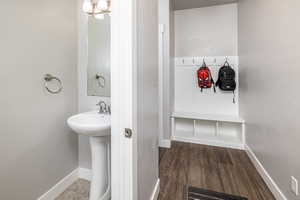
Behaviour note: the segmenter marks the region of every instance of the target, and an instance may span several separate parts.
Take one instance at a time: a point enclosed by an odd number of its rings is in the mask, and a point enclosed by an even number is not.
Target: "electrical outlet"
[[[298,180],[294,177],[292,175],[291,180],[291,188],[293,193],[297,196],[299,195],[299,192],[298,189],[299,191],[298,186]]]

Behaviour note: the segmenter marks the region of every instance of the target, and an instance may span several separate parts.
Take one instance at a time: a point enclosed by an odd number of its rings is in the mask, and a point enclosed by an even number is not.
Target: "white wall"
[[[175,56],[178,57],[207,56],[237,56],[237,4],[227,4],[225,5],[208,7],[175,11]]]
[[[299,69],[300,45],[300,41],[299,37],[300,33],[299,21],[300,15],[299,11],[300,5],[300,1],[294,0],[281,1],[275,0],[264,1],[258,0],[239,0],[239,42],[241,93],[241,115],[245,118],[246,122],[247,143],[254,152],[262,164],[284,193],[289,200],[299,200],[300,198],[293,195],[290,189],[290,176],[294,176],[300,181],[300,162],[299,158],[300,152],[299,143],[300,139],[299,130],[299,112],[300,108],[299,81],[300,67]]]
[[[198,65],[187,65],[188,61],[187,59],[184,66],[179,65],[175,66],[175,104],[174,111],[201,113],[204,114],[238,115],[238,87],[236,91],[236,104],[233,104],[233,93],[223,92],[217,89],[217,93],[213,93],[213,89],[205,89],[202,94],[197,84],[196,72],[202,64],[202,60],[197,60],[196,57],[209,56],[237,56],[237,4],[227,4],[225,5],[217,6],[175,11],[175,51],[176,57],[195,57],[195,61]],[[214,80],[217,81],[218,71],[221,66],[215,66],[214,62],[207,58],[206,61],[211,70]],[[234,57],[229,57],[229,61],[238,73],[238,60]],[[225,60],[224,58],[217,58],[217,63],[222,65]]]
[[[174,110],[178,112],[198,113],[203,114],[223,115],[238,116],[239,114],[239,84],[238,75],[236,78],[237,87],[234,94],[231,92],[223,91],[216,87],[216,93],[214,93],[213,87],[209,89],[203,89],[203,93],[198,85],[197,75],[197,71],[202,64],[202,58],[195,58],[195,64],[188,64],[187,58],[185,61],[185,65],[178,64],[176,61],[175,69],[175,105]],[[218,75],[219,70],[226,60],[225,57],[206,57],[206,62],[209,67],[211,71],[212,76],[216,82],[217,81]],[[238,57],[228,57],[228,60],[231,66],[235,71],[237,75],[239,71],[238,64]],[[214,59],[216,59],[217,63],[213,63]],[[233,98],[235,98],[235,103],[233,103]],[[176,60],[181,60],[181,58],[177,58]]]
[[[0,1],[0,21],[1,25],[0,38],[0,64],[1,68],[0,77],[0,89],[1,93],[0,100],[0,156],[1,160],[0,171],[0,199],[7,200],[31,200],[36,199],[44,193],[78,166],[78,149],[77,145],[78,139],[77,135],[70,131],[66,123],[66,119],[77,112],[77,75],[76,71],[77,53],[76,38],[77,34],[76,25],[76,3],[71,0],[55,0],[49,1],[43,0],[39,1],[33,0],[22,1],[16,0]],[[43,87],[43,77],[47,72],[57,76],[62,80],[64,88],[59,95],[50,95]]]
[[[77,10],[78,18],[78,33],[79,31],[78,40],[78,99],[79,113],[98,109],[99,108],[95,105],[101,100],[105,101],[108,104],[110,104],[110,97],[104,97],[88,96],[87,89],[87,78],[88,56],[88,24],[87,15],[84,13],[82,11],[83,0],[78,0],[78,6]],[[89,141],[88,137],[84,136],[79,136],[79,167],[91,169],[91,157]]]

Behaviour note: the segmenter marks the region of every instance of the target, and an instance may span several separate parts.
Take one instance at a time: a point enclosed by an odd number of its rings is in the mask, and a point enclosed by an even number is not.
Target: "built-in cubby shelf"
[[[172,119],[172,140],[177,141],[209,145],[225,147],[231,148],[244,149],[245,139],[245,134],[244,127],[245,121],[241,118],[237,116],[221,115],[214,115],[194,113],[184,112],[174,112],[171,117]]]

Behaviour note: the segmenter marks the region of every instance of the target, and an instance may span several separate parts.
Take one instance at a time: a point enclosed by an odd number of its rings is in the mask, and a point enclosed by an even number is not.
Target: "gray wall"
[[[170,97],[168,106],[171,113],[174,111],[175,103],[175,23],[174,4],[174,0],[169,0],[170,6],[169,5],[170,24],[170,71],[169,69],[170,74],[170,78],[169,82],[170,86],[169,88],[170,92]],[[170,115],[167,117],[169,118],[168,125],[169,127],[168,132],[165,133],[164,137],[168,139],[170,139],[171,135],[171,122]]]
[[[296,197],[291,193],[290,186],[290,176],[294,175],[300,181],[300,162],[299,158],[300,152],[299,143],[300,139],[299,128],[299,112],[300,108],[299,79],[300,69],[299,65],[300,51],[300,28],[299,24],[300,14],[299,10],[300,6],[300,1],[296,0],[288,0],[284,1],[274,0],[265,1],[259,0],[240,0],[238,5],[239,13],[239,40],[240,70],[241,114],[245,119],[247,126],[246,125],[247,142],[265,168],[281,189],[289,200],[299,200],[300,197]]]
[[[162,100],[163,106],[163,112],[161,113],[162,117],[162,135],[160,135],[160,139],[169,139],[171,135],[171,122],[170,117],[172,109],[172,105],[173,99],[172,101],[173,94],[172,85],[173,87],[172,80],[173,76],[172,75],[172,67],[173,59],[170,59],[173,55],[174,48],[172,48],[174,44],[172,36],[174,31],[173,26],[174,24],[172,20],[174,16],[173,9],[173,4],[172,0],[160,0],[159,3],[158,15],[159,19],[159,24],[164,24],[163,45],[163,49],[161,49],[163,56],[163,67],[162,71],[162,75],[163,81],[162,80],[163,94]]]
[[[137,24],[137,55],[138,60],[137,67],[137,122],[138,156],[138,200],[147,200],[151,198],[151,194],[158,179],[158,1],[139,0],[137,11],[138,11],[137,16],[138,21]]]
[[[77,102],[76,59],[77,55],[76,36],[76,3],[72,0],[42,0],[38,1],[34,0],[21,1],[17,0],[0,1],[0,22],[1,26],[0,37],[0,89],[1,93],[0,100],[0,156],[1,160],[0,171],[0,199],[7,200],[32,200],[37,198],[48,190],[61,179],[78,167],[77,135],[71,132],[66,124],[66,119],[77,111]],[[61,78],[65,87],[62,93],[58,95],[50,95],[43,88],[43,82],[42,78],[45,73],[51,73]]]
[[[238,1],[236,0],[174,0],[175,4],[175,10],[179,10],[195,8],[206,7],[218,5],[228,4],[229,3],[234,3]]]

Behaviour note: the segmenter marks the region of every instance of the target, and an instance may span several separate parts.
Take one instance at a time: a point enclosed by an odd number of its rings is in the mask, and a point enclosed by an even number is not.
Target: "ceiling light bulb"
[[[94,16],[96,19],[103,20],[104,18],[104,14],[98,14]]]
[[[93,6],[91,1],[89,0],[85,0],[83,4],[83,11],[86,13],[92,13],[93,11]]]
[[[108,3],[106,0],[99,0],[97,6],[98,9],[104,11],[108,10],[108,6],[109,8]]]

